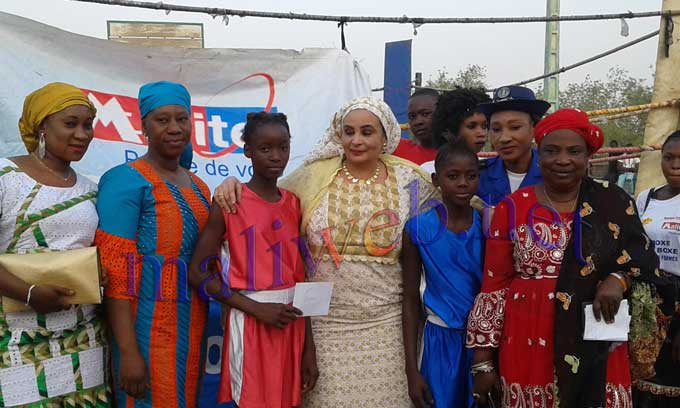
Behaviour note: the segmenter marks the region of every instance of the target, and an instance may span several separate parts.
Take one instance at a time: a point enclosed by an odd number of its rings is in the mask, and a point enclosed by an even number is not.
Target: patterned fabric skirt
[[[662,346],[654,366],[655,374],[653,378],[642,381],[637,381],[634,385],[633,391],[634,405],[637,408],[675,408],[680,407],[680,366],[673,361],[672,354],[672,339],[668,335]],[[667,275],[675,287],[675,293],[680,293],[680,280],[677,276]],[[671,334],[680,329],[674,326],[680,323],[676,317],[669,331]],[[668,327],[664,327],[664,332],[668,330]]]
[[[334,282],[333,295],[328,316],[312,318],[312,331],[315,339],[319,376],[315,388],[303,398],[303,408],[407,408],[411,406],[406,378],[401,315],[401,276],[398,264],[393,265],[343,260],[338,270],[332,262],[322,261],[318,264],[317,273],[309,280]]]
[[[106,334],[99,308],[91,305],[76,305],[65,311],[44,315],[33,312],[4,313],[0,302],[0,407],[13,407],[50,408],[54,407],[85,408],[102,408],[111,406],[107,375],[107,351]]]
[[[637,381],[634,385],[633,391],[634,407],[639,408],[676,408],[680,407],[680,367],[674,364],[671,353],[671,345],[670,341],[666,341],[663,346],[657,360],[655,377],[645,381]]]
[[[554,384],[554,325],[555,279],[515,279],[512,283],[506,298],[504,327],[499,352],[499,365],[503,394],[502,408],[522,408],[526,407],[551,408],[558,406],[556,402],[556,388]],[[613,345],[608,356],[606,379],[606,408],[632,408],[627,342]],[[572,370],[579,370],[579,361],[571,361]]]
[[[662,380],[658,378],[645,381],[637,381],[633,389],[633,406],[637,408],[675,408],[680,407],[680,386],[674,385],[663,384]],[[680,377],[680,371],[676,371],[675,377]],[[669,361],[671,361],[669,354],[668,357]]]
[[[396,320],[377,326],[360,330],[328,332],[319,329],[318,324],[313,326],[317,355],[317,363],[320,374],[316,385],[312,392],[303,398],[303,407],[312,408],[407,408],[411,406],[408,391],[405,369],[401,320]]]

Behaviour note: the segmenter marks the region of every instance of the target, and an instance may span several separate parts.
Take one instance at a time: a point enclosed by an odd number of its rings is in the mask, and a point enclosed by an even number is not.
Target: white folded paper
[[[601,341],[627,341],[631,317],[629,313],[629,306],[628,301],[624,299],[621,302],[613,323],[607,324],[603,318],[598,322],[594,317],[592,304],[586,305],[584,310],[585,316],[584,340]]]
[[[333,286],[333,282],[305,282],[296,284],[294,297],[293,306],[299,309],[303,312],[303,316],[323,316],[328,315]]]

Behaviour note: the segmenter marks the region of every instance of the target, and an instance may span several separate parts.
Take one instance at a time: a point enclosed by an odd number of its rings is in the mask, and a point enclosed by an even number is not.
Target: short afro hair
[[[416,90],[409,96],[409,100],[416,97],[423,96],[430,96],[436,99],[440,98],[440,94],[437,90],[430,88],[416,88]]]
[[[432,120],[432,127],[435,146],[443,146],[446,142],[445,133],[450,133],[456,137],[463,121],[477,112],[478,105],[490,101],[489,97],[482,89],[474,88],[459,88],[454,90],[444,92],[439,98]]]

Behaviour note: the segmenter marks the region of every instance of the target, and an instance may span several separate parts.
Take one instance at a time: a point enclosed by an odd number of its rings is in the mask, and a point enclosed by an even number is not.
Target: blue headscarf
[[[191,104],[190,95],[188,91],[182,84],[165,81],[159,81],[146,84],[140,87],[138,99],[141,116],[142,119],[153,110],[166,105],[179,105],[185,108],[187,112],[191,112]]]
[[[191,100],[189,92],[182,84],[166,81],[159,81],[143,85],[139,90],[138,100],[141,117],[143,119],[152,111],[160,107],[170,105],[179,105],[185,108],[191,114]],[[192,146],[190,141],[180,158],[180,165],[185,168],[190,169],[193,156]]]

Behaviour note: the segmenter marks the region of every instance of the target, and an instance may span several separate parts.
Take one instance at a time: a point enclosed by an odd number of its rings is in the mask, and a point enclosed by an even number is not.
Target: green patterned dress
[[[107,374],[107,350],[106,335],[100,308],[92,305],[76,305],[65,311],[47,314],[39,314],[34,312],[4,313],[0,302],[0,407],[111,407]],[[47,186],[39,184],[7,159],[0,159],[0,253],[24,253],[76,249],[92,245],[98,221],[94,200],[96,196],[96,184],[79,175],[74,187],[64,188]]]

